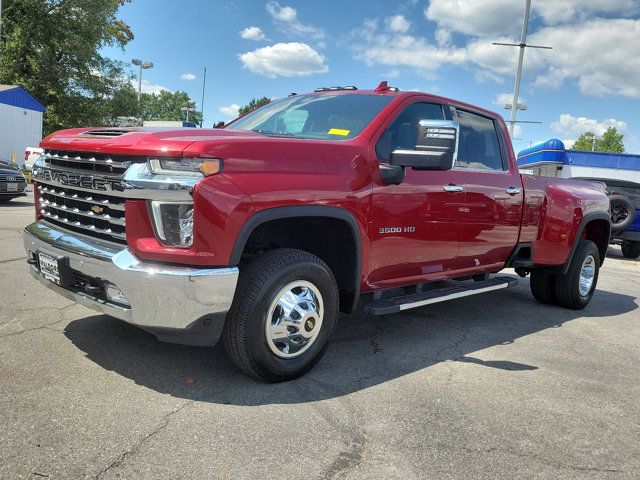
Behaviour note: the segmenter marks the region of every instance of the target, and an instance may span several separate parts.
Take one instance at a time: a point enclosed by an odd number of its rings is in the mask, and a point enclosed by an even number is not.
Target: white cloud
[[[519,30],[524,12],[524,2],[509,0],[431,0],[425,11],[425,16],[430,20],[435,22],[440,26],[464,34],[477,36],[484,35],[495,35],[515,33]]]
[[[251,26],[246,28],[239,32],[241,37],[244,39],[256,41],[261,41],[266,40],[266,36],[260,28],[255,26]]]
[[[150,81],[143,78],[141,88],[142,93],[158,94],[163,91],[171,92],[172,91],[168,88],[158,84],[152,84]],[[138,79],[133,77],[130,81],[133,88],[137,91],[138,89]]]
[[[503,108],[507,104],[511,105],[513,101],[513,92],[507,92],[503,93],[499,93],[494,96],[493,104],[498,107]],[[518,104],[526,104],[526,99],[519,95]]]
[[[600,121],[596,119],[585,117],[576,117],[570,114],[561,114],[557,122],[551,123],[551,129],[559,135],[569,140],[563,140],[565,143],[574,141],[582,134],[589,131],[593,132],[598,136],[603,135],[609,127],[614,127],[620,132],[625,132],[627,129],[627,123],[623,121],[611,118]]]
[[[392,31],[402,33],[406,33],[410,28],[410,22],[402,15],[397,15],[387,18],[387,22],[388,26]]]
[[[515,123],[514,128],[512,139],[516,139],[521,138],[523,131],[522,127],[520,124],[516,124]]]
[[[279,29],[285,33],[308,37],[317,40],[321,40],[325,38],[325,33],[323,29],[318,27],[301,23],[298,19],[297,12],[295,8],[288,6],[282,6],[276,1],[270,1],[265,8],[279,27]]]
[[[445,28],[438,28],[435,32],[435,36],[437,44],[442,47],[445,47],[450,45],[452,41],[452,35],[451,31]]]
[[[293,7],[287,6],[282,7],[278,2],[274,1],[270,1],[266,6],[267,10],[272,17],[276,20],[287,22],[293,22],[297,20],[297,11]]]
[[[232,104],[228,106],[223,106],[219,108],[219,112],[226,116],[231,117],[233,118],[238,117],[239,113],[240,105],[236,104]]]
[[[444,63],[463,63],[464,57],[459,49],[451,48],[439,48],[421,37],[395,32],[385,32],[380,30],[378,22],[371,20],[365,20],[363,28],[353,32],[356,57],[371,66],[378,65],[384,65],[392,67],[403,66],[412,67],[429,76]]]
[[[514,38],[496,33],[490,39],[481,35],[493,28],[491,12],[495,12],[497,7],[504,7],[506,16],[513,1],[496,0],[448,0],[443,3],[439,0],[432,0],[427,9],[428,16],[434,16],[446,3],[448,14],[439,18],[434,41],[391,28],[387,18],[387,30],[380,28],[380,21],[365,20],[362,28],[353,32],[355,56],[370,66],[379,65],[390,67],[408,66],[433,77],[442,65],[470,66],[477,81],[511,82],[516,68],[517,49],[492,45],[492,41],[513,42]],[[629,49],[620,47],[640,44],[640,20],[620,18],[597,18],[574,24],[543,26],[529,36],[529,43],[553,46],[553,50],[527,49],[524,62],[525,81],[533,81],[536,86],[543,88],[559,88],[568,80],[575,81],[583,94],[595,96],[612,95],[640,98],[640,55],[629,54]],[[462,45],[452,44],[452,30],[473,35]],[[598,11],[608,6],[595,0],[586,0],[584,11]],[[563,5],[571,5],[575,8],[583,8],[576,0],[563,0]],[[613,0],[612,5],[622,8],[627,4],[627,0]],[[552,5],[544,0],[539,4],[550,9]],[[453,2],[459,9],[450,7]],[[612,6],[607,12],[614,11]],[[486,12],[481,8],[486,5]]]
[[[328,66],[324,64],[325,58],[307,44],[296,42],[291,43],[278,43],[272,46],[263,47],[250,52],[243,53],[238,56],[246,68],[253,72],[274,78],[278,76],[289,77],[293,77],[310,75],[316,73],[324,73],[329,70]]]
[[[183,73],[180,77],[182,80],[191,81],[195,80],[197,76],[191,73]]]
[[[622,19],[595,19],[580,24],[578,28],[574,25],[547,27],[540,30],[530,37],[532,43],[543,42],[554,47],[553,51],[546,55],[539,57],[547,67],[536,79],[536,85],[547,87],[561,86],[565,79],[576,78],[581,92],[586,95],[600,95],[612,94],[640,98],[640,56],[629,53],[629,49],[623,46],[640,45],[640,20]]]
[[[464,34],[474,36],[495,36],[507,34],[516,36],[520,31],[524,13],[524,2],[509,0],[430,0],[429,4],[425,10],[425,17],[443,27]],[[548,25],[555,25],[563,23],[582,21],[599,14],[615,14],[630,15],[638,12],[640,8],[637,0],[537,0],[532,3],[532,18],[541,17],[544,23]]]
[[[639,5],[637,0],[540,0],[533,3],[533,11],[542,17],[545,23],[552,25],[567,22],[573,22],[583,20],[594,14],[616,14],[629,15],[638,12]]]

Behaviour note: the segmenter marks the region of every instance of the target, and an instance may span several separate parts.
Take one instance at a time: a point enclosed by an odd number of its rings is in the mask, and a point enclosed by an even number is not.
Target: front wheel
[[[621,244],[622,253],[625,258],[635,259],[640,257],[640,241],[628,241]]]
[[[594,242],[587,240],[581,240],[578,245],[571,261],[568,272],[564,275],[558,275],[556,278],[556,292],[558,305],[575,310],[583,309],[590,301],[596,288],[598,278],[600,262],[599,252]]]
[[[331,270],[321,259],[307,252],[291,249],[278,249],[267,252],[247,266],[241,273],[234,301],[226,319],[223,335],[226,352],[233,362],[246,373],[262,380],[276,382],[294,379],[309,371],[324,355],[337,320],[338,308],[338,288]]]

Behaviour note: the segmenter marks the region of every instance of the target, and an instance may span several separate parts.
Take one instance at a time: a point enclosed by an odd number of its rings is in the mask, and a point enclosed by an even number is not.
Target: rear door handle
[[[510,187],[506,189],[506,193],[510,195],[516,195],[521,193],[521,189],[520,188]]]
[[[443,186],[444,191],[446,192],[453,193],[465,191],[463,186],[461,186],[453,184],[448,184]]]

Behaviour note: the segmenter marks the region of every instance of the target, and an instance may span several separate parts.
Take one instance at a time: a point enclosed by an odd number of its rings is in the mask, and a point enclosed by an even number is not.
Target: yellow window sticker
[[[350,132],[350,130],[343,129],[331,128],[328,132],[329,135],[333,135],[348,136]]]

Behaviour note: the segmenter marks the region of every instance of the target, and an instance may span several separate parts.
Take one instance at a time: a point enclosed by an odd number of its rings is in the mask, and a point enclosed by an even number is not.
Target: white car
[[[24,168],[29,171],[33,171],[32,170],[33,165],[38,158],[43,152],[43,149],[38,147],[28,147],[25,149],[24,160]]]

